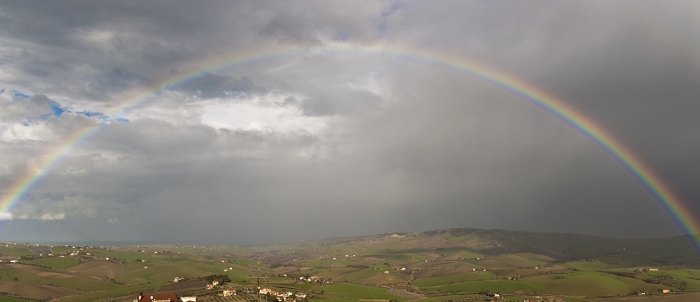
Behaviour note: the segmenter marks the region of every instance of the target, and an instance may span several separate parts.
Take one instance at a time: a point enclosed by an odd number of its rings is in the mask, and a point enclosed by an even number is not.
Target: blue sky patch
[[[5,91],[5,89],[0,89],[0,94],[3,94]]]
[[[80,114],[89,117],[104,117],[104,114],[100,112],[92,111],[80,111],[75,113]]]
[[[14,97],[17,98],[29,98],[30,96],[20,91],[14,90],[12,92]]]
[[[56,117],[62,116],[60,115],[67,110],[64,110],[66,109],[60,107],[56,105],[50,105],[50,106],[53,111],[53,115]]]
[[[123,123],[129,123],[129,119],[123,118],[115,118],[116,121]]]

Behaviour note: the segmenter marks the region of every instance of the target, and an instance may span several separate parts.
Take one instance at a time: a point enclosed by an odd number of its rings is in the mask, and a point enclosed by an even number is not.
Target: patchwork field
[[[121,246],[108,247],[72,246],[51,247],[54,256],[41,256],[29,250],[30,245],[8,243],[0,247],[0,280],[0,301],[20,302],[29,299],[59,299],[63,302],[98,301],[131,301],[137,291],[152,292],[174,291],[182,295],[197,295],[200,302],[246,302],[257,299],[255,292],[226,299],[220,296],[223,287],[208,291],[204,289],[208,276],[226,276],[230,286],[242,291],[260,286],[273,290],[308,294],[305,302],[382,301],[466,302],[493,298],[493,294],[498,292],[500,301],[522,301],[536,296],[558,301],[592,301],[604,297],[608,301],[691,301],[699,296],[691,291],[700,290],[700,252],[688,253],[689,243],[676,238],[635,241],[562,234],[511,232],[497,230],[452,229],[420,233],[392,234],[323,240],[298,244],[252,247],[175,245]],[[176,277],[186,279],[174,284]],[[661,290],[670,290],[669,294],[661,294]],[[20,263],[9,264],[10,259]]]
[[[72,272],[93,276],[97,276],[112,279],[123,275],[127,272],[123,264],[119,263],[97,260],[99,261],[89,261],[80,263],[66,268],[67,271]]]
[[[31,293],[31,297],[41,299],[48,299],[59,298],[78,294],[81,292],[77,290],[54,286],[38,285],[7,281],[0,281],[0,292],[8,293],[16,295],[23,296],[28,293]]]

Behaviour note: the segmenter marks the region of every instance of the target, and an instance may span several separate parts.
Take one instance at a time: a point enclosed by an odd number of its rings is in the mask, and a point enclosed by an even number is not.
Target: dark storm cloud
[[[259,2],[211,2],[194,5],[188,2],[52,2],[40,5],[26,1],[0,7],[0,87],[7,90],[0,97],[0,149],[5,159],[0,165],[0,179],[7,184],[35,167],[40,157],[99,123],[105,123],[99,132],[59,163],[13,212],[13,220],[4,222],[0,235],[16,240],[96,240],[244,243],[266,243],[332,236],[462,227],[497,228],[632,237],[669,236],[684,233],[644,185],[601,146],[556,116],[489,81],[435,65],[365,53],[362,47],[414,50],[472,60],[504,72],[553,94],[597,123],[635,153],[700,214],[700,194],[694,181],[700,176],[698,103],[700,62],[696,57],[700,42],[693,34],[698,25],[696,2],[508,2],[444,1],[427,3],[395,1],[356,3],[292,1],[270,5]],[[281,56],[207,74],[120,113],[129,123],[108,122],[77,112],[99,112],[108,115],[149,83],[170,78],[210,60],[258,49],[263,53],[296,50],[300,55]],[[323,47],[346,49],[332,55],[315,50]],[[10,91],[24,92],[29,98],[11,98]],[[34,117],[34,122],[25,127],[26,117]],[[58,115],[52,108],[67,108]]]

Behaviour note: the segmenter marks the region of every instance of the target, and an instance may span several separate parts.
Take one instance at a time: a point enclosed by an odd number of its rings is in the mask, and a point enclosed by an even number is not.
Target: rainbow
[[[143,104],[155,100],[162,93],[207,75],[225,70],[270,60],[308,55],[345,53],[387,56],[433,64],[467,74],[493,84],[516,95],[549,112],[584,134],[606,151],[619,162],[647,188],[675,219],[684,231],[691,236],[695,245],[700,249],[700,224],[686,205],[643,161],[594,121],[554,96],[507,73],[468,60],[462,57],[443,55],[439,56],[421,52],[368,46],[353,47],[341,45],[315,49],[262,51],[250,52],[211,60],[186,68],[190,71],[152,84],[111,110],[110,115],[119,116],[127,113]],[[36,187],[46,175],[58,167],[63,159],[77,150],[87,141],[109,125],[109,123],[96,123],[79,132],[57,147],[40,161],[36,169],[28,172],[14,182],[7,195],[0,200],[0,219],[11,219],[12,209],[22,201],[26,194]]]

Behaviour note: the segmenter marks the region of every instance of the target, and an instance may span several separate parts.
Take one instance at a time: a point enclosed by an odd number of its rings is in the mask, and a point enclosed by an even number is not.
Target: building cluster
[[[274,296],[277,301],[283,302],[296,301],[300,301],[307,297],[306,294],[300,292],[294,293],[288,291],[278,292],[274,290],[267,288],[259,288],[259,295],[267,295]]]
[[[311,283],[313,282],[323,284],[330,284],[333,283],[329,280],[328,279],[315,276],[307,277],[302,277],[304,276],[300,277],[299,276],[299,281]]]
[[[132,302],[196,302],[197,297],[180,297],[174,293],[161,293],[145,295],[140,291],[136,298]]]

